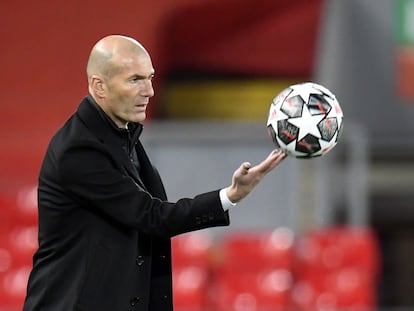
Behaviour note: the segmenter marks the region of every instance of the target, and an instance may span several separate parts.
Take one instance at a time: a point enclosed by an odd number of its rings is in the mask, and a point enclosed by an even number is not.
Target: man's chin
[[[146,112],[141,112],[143,113],[140,113],[135,116],[134,117],[131,121],[131,122],[138,123],[143,122],[146,118]]]

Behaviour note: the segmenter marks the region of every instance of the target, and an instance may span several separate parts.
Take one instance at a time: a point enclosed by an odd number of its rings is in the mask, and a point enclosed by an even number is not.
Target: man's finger
[[[273,150],[266,159],[256,166],[257,170],[262,173],[266,173],[270,171],[282,161],[286,156],[282,151],[278,150]]]

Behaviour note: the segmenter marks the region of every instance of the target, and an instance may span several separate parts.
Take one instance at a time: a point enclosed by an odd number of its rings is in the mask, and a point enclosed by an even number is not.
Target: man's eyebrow
[[[137,73],[131,75],[131,78],[135,78],[142,79],[150,78],[154,77],[155,73],[156,72],[153,72],[147,76],[141,74],[137,74]]]

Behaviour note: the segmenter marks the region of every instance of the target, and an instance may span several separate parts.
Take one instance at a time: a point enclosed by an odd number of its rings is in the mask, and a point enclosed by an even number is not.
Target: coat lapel
[[[140,176],[149,192],[153,196],[158,198],[162,200],[167,200],[166,192],[161,179],[157,170],[151,163],[140,141],[137,142],[136,149],[137,153],[141,166],[141,172]]]

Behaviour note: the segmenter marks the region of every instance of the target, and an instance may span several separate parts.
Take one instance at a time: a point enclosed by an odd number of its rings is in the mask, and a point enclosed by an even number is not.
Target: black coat
[[[223,211],[217,191],[201,194],[192,199],[186,198],[173,203],[167,202],[163,184],[157,172],[150,162],[140,142],[135,146],[141,168],[139,176],[107,120],[100,115],[90,97],[86,97],[81,103],[77,111],[52,138],[43,162],[39,178],[38,200],[39,206],[39,248],[34,257],[34,265],[29,280],[24,311],[69,311],[73,310],[96,311],[140,310],[163,311],[172,310],[171,237],[178,234],[209,227],[229,224],[228,213]]]

